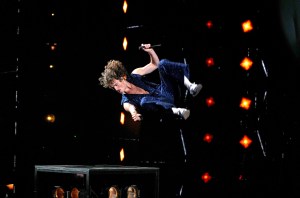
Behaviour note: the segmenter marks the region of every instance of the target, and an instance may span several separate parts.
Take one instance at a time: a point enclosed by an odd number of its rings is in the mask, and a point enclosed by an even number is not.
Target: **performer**
[[[176,115],[186,120],[190,115],[190,110],[186,108],[178,107],[175,104],[175,97],[174,99],[177,83],[184,85],[193,97],[197,96],[202,88],[202,84],[191,83],[189,79],[190,75],[189,68],[187,64],[175,62],[165,59],[160,60],[154,49],[151,46],[151,44],[141,44],[140,48],[149,54],[150,58],[150,62],[144,66],[135,69],[129,74],[121,61],[117,60],[109,60],[105,66],[104,70],[99,78],[100,85],[101,85],[105,88],[110,88],[122,94],[121,104],[128,113],[129,111],[134,121],[141,121],[143,117],[143,112],[150,111]],[[158,69],[160,79],[160,83],[155,83],[150,81],[145,78],[147,74],[149,74]]]

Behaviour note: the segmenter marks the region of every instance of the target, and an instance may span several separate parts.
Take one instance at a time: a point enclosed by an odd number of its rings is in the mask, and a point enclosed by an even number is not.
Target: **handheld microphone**
[[[162,44],[158,44],[154,45],[150,45],[152,46],[149,48],[154,48],[162,46],[160,45]],[[138,50],[139,49],[140,50],[144,48],[144,46],[139,46]]]

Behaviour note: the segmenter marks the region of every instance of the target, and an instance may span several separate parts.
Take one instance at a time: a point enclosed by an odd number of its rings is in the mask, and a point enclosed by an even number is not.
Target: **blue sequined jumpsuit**
[[[177,83],[182,86],[184,82],[184,75],[189,79],[190,74],[189,71],[189,66],[186,64],[177,62],[173,62],[166,59],[162,59],[159,63],[158,68],[160,83],[154,83],[149,81],[144,78],[146,77],[136,74],[130,74],[127,79],[127,81],[149,92],[149,94],[122,94],[121,105],[127,102],[134,105],[138,108],[149,111],[157,110],[157,108],[172,109],[170,108],[175,107],[174,100],[175,102],[174,94],[179,85]]]

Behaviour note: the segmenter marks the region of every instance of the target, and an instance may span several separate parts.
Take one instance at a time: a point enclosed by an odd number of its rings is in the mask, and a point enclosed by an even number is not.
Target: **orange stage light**
[[[128,5],[126,0],[124,0],[123,7],[123,12],[126,14],[128,6]]]
[[[127,39],[128,38],[124,37],[123,42],[123,47],[124,51],[126,51],[128,43]]]
[[[46,122],[53,123],[55,122],[55,115],[53,114],[47,114],[45,117]]]
[[[249,57],[245,57],[240,64],[240,65],[243,69],[248,70],[252,67],[253,63],[253,62]]]
[[[125,157],[125,155],[124,148],[121,148],[120,153],[120,161],[123,161]]]
[[[250,106],[252,101],[250,99],[243,97],[240,103],[240,107],[246,110],[250,109]]]
[[[120,120],[121,125],[124,125],[125,121],[125,114],[126,113],[122,112],[121,111]]]
[[[249,32],[253,30],[253,25],[251,21],[249,20],[248,20],[244,22],[243,21],[242,26],[243,32]]]
[[[248,136],[244,135],[242,139],[241,138],[240,143],[244,148],[248,148],[252,142],[252,141]]]

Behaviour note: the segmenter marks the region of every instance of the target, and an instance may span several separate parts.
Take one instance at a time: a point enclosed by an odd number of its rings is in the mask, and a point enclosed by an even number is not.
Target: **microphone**
[[[154,45],[150,45],[152,46],[149,48],[154,48],[162,46],[160,45],[162,44],[158,44]],[[144,48],[144,46],[139,46],[138,50],[139,49],[140,50]]]

